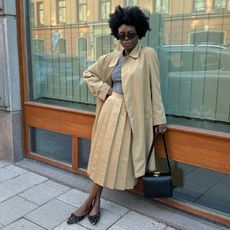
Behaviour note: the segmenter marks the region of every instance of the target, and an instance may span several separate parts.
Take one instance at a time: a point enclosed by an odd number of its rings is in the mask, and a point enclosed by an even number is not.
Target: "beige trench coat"
[[[127,57],[122,66],[121,73],[123,91],[125,103],[131,126],[133,138],[132,147],[132,153],[134,169],[134,173],[136,178],[143,176],[145,172],[146,164],[146,157],[149,152],[153,138],[153,125],[166,124],[166,119],[160,91],[159,66],[158,59],[153,49],[148,47],[142,48],[139,41],[136,46]],[[97,99],[96,119],[95,121],[93,130],[97,129],[97,119],[107,95],[108,90],[112,87],[111,73],[117,63],[122,51],[118,51],[107,54],[100,57],[97,62],[84,71],[83,76],[87,83],[90,90]]]

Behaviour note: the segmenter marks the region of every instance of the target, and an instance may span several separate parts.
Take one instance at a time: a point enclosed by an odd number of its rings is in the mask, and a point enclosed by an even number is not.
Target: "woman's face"
[[[122,24],[118,29],[118,39],[123,47],[125,51],[125,54],[128,55],[133,49],[136,45],[138,41],[138,35],[137,35],[135,27],[133,26]]]

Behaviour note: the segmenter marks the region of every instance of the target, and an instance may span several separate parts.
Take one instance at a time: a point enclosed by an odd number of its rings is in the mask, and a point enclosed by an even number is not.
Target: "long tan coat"
[[[143,176],[145,172],[146,160],[146,156],[149,152],[153,137],[153,126],[166,123],[165,113],[161,97],[159,73],[159,65],[157,57],[153,49],[148,47],[142,48],[139,42],[129,55],[122,65],[121,74],[124,99],[130,122],[133,136],[132,148],[132,152],[134,168],[134,173],[136,178]],[[96,119],[94,125],[94,131],[97,127],[97,119],[107,95],[108,90],[112,87],[112,82],[111,75],[112,71],[116,65],[121,54],[121,51],[118,51],[101,56],[96,63],[88,68],[83,74],[83,76],[87,83],[93,95],[97,97]]]

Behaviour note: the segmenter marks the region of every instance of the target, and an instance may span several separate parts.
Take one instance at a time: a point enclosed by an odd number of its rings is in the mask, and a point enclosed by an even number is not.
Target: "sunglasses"
[[[129,32],[126,34],[122,33],[118,33],[117,37],[119,41],[120,39],[122,41],[126,39],[126,36],[128,40],[131,39],[136,38],[134,37],[138,34],[134,32]]]

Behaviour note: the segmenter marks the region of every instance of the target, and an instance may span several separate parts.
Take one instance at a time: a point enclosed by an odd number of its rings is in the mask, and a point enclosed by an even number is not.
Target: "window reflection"
[[[78,0],[78,9],[79,19],[78,17],[79,22],[83,22],[87,20],[87,1],[85,0]]]
[[[57,18],[57,22],[60,23],[65,23],[66,21],[66,0],[57,0],[57,12],[58,10]]]
[[[66,135],[50,131],[43,129],[35,128],[31,127],[30,130],[30,151],[36,154],[49,158],[63,162],[70,164],[72,163],[72,141],[71,136]]]
[[[110,0],[100,0],[100,19],[104,20],[108,19],[108,16],[111,10],[110,7],[111,3],[110,5]]]
[[[214,9],[221,9],[226,7],[226,0],[214,0]]]
[[[43,25],[44,23],[44,6],[43,2],[38,2],[37,5],[37,24],[39,25]]]
[[[230,92],[230,75],[228,63],[230,52],[230,39],[228,35],[230,31],[228,24],[230,17],[228,13],[230,9],[229,1],[217,0],[213,1],[205,0],[159,0],[153,1],[145,0],[141,1],[135,0],[97,0],[93,1],[85,0],[68,1],[60,0],[34,0],[30,2],[30,16],[28,25],[35,22],[34,26],[27,28],[31,38],[31,48],[28,42],[28,52],[31,52],[33,73],[30,77],[30,100],[47,103],[76,107],[85,110],[95,105],[95,100],[82,78],[82,72],[90,65],[96,62],[99,56],[115,50],[117,46],[117,40],[112,36],[107,24],[108,16],[114,6],[121,4],[125,6],[138,5],[143,9],[149,17],[151,30],[142,41],[143,45],[153,47],[159,55],[160,63],[164,68],[161,69],[161,79],[162,93],[167,115],[212,121],[230,122],[230,108],[229,104]]]
[[[156,0],[156,12],[159,13],[168,13],[169,9],[169,0]]]
[[[194,10],[197,11],[204,11],[205,10],[205,6],[206,6],[205,0],[195,0],[194,3]]]

